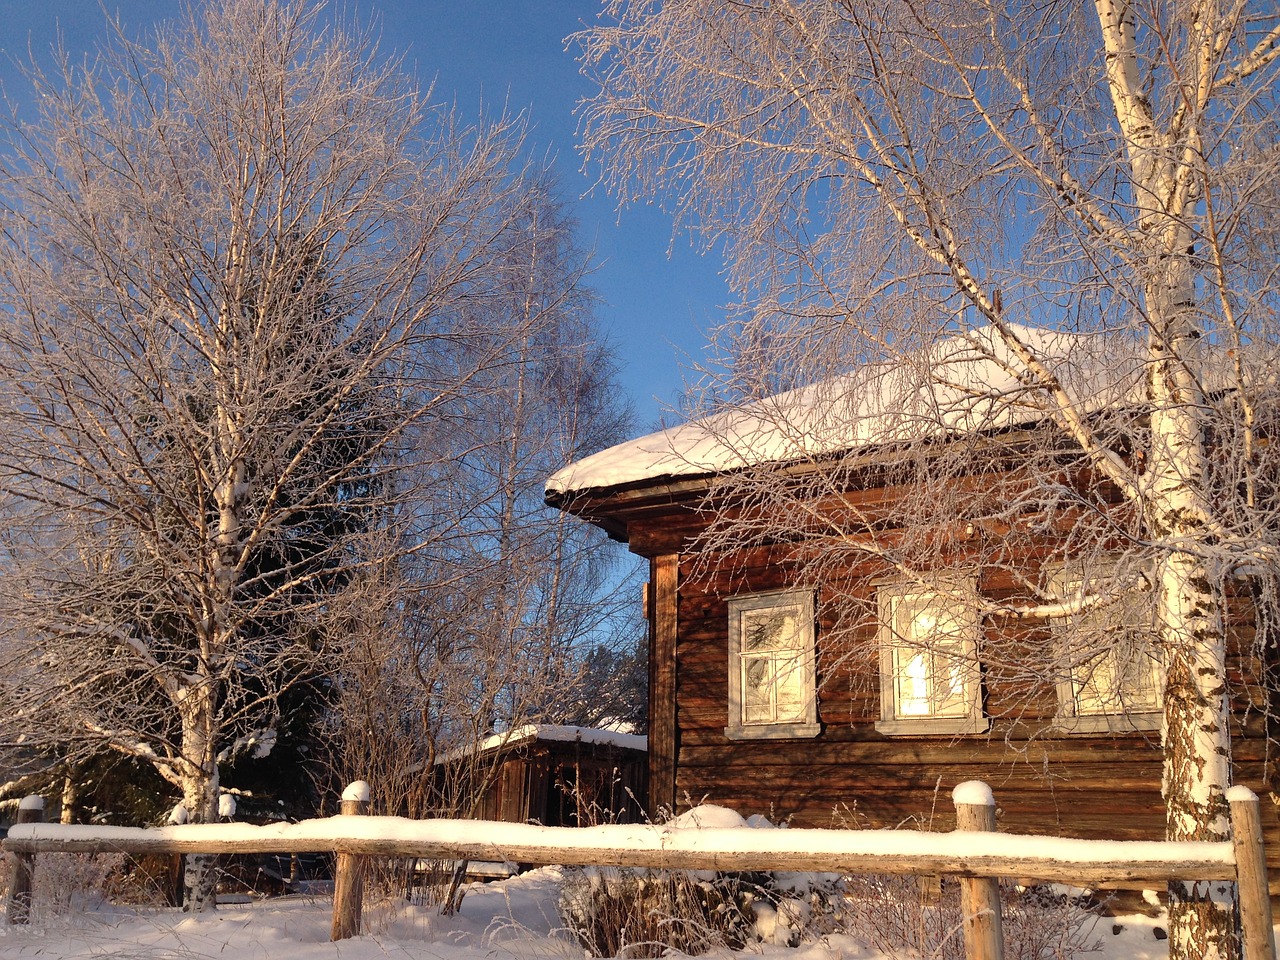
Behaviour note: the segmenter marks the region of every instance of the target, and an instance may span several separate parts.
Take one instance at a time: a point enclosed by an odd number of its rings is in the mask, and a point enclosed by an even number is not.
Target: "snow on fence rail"
[[[697,828],[650,825],[611,825],[579,828],[455,820],[422,820],[367,816],[367,785],[355,784],[343,796],[342,815],[297,823],[262,826],[223,824],[137,828],[21,823],[11,828],[2,848],[19,855],[8,914],[11,922],[22,922],[29,907],[30,876],[35,854],[50,852],[123,852],[131,854],[337,853],[333,940],[359,933],[363,857],[369,856],[720,871],[793,871],[854,874],[952,875],[961,878],[967,956],[973,960],[1000,960],[1003,954],[998,878],[1055,882],[1080,886],[1138,882],[1153,885],[1173,881],[1237,881],[1245,960],[1276,960],[1257,796],[1242,786],[1229,791],[1233,842],[1104,841],[995,833],[995,801],[988,786],[974,781],[956,787],[957,830],[947,833],[892,830]]]

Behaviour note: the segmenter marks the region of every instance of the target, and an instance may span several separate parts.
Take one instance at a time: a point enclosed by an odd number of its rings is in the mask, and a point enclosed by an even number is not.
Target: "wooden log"
[[[831,830],[746,831],[727,849],[711,849],[700,836],[699,849],[681,848],[673,837],[659,829],[637,826],[621,828],[623,836],[648,832],[652,838],[637,845],[614,842],[609,828],[549,828],[519,824],[502,824],[502,842],[480,839],[494,833],[481,821],[466,821],[462,831],[458,821],[408,821],[391,817],[385,834],[378,829],[379,818],[369,818],[371,828],[345,834],[325,823],[320,833],[308,831],[308,824],[238,829],[247,835],[228,840],[200,826],[170,828],[166,831],[111,827],[109,837],[95,837],[93,827],[39,827],[39,839],[11,833],[2,846],[12,852],[224,853],[338,851],[384,857],[489,860],[572,866],[590,865],[745,872],[765,870],[859,874],[903,874],[934,873],[976,877],[1029,878],[1089,887],[1132,880],[1151,887],[1170,880],[1235,880],[1236,871],[1229,844],[1178,844],[1175,851],[1160,843],[1127,848],[1100,841],[1071,841],[1072,850],[1061,850],[1055,838],[1028,836],[1020,854],[989,853],[986,844],[970,844],[960,848],[941,842],[948,834],[901,831],[914,852],[886,853],[882,832],[863,842],[859,831]],[[1102,842],[1106,856],[1089,855],[1076,859],[1073,852]],[[750,845],[757,835],[773,836],[776,840],[757,850]],[[776,841],[785,837],[788,844],[778,848]]]
[[[362,911],[365,857],[348,849],[338,849],[335,865],[335,881],[331,941],[347,939],[359,935]],[[368,814],[370,792],[368,783],[357,781],[347,787],[343,794],[340,809],[341,816],[363,816]]]
[[[960,885],[963,929],[967,960],[1003,960],[1003,940],[1001,906],[999,883],[995,877],[962,878]],[[989,787],[980,781],[968,781],[957,786],[953,792],[958,831],[983,832],[995,832],[995,802]]]
[[[13,879],[10,885],[10,896],[7,915],[11,924],[29,924],[32,902],[32,888],[35,853],[19,853],[16,857]],[[43,822],[44,806],[42,797],[33,795],[24,798],[20,802],[16,824]]]
[[[676,710],[676,650],[678,618],[679,558],[676,554],[664,554],[654,558],[651,565],[652,603],[653,618],[650,625],[649,762],[650,778],[647,814],[657,818],[662,809],[671,809],[675,802],[676,753],[678,745]]]
[[[1237,883],[1242,931],[1244,960],[1277,960],[1258,797],[1247,787],[1238,784],[1226,792],[1231,814],[1233,844],[1237,871]]]

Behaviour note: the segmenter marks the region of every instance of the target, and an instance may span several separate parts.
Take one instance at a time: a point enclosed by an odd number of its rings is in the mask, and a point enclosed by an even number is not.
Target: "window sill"
[[[877,731],[888,736],[930,736],[976,734],[985,733],[991,724],[986,716],[978,717],[893,719],[877,721],[875,725]]]
[[[821,725],[817,723],[804,723],[794,722],[788,723],[759,724],[739,726],[728,726],[724,728],[725,737],[733,740],[798,739],[816,737],[821,731]]]
[[[1126,734],[1159,731],[1161,726],[1162,714],[1158,712],[1153,713],[1113,714],[1070,716],[1059,716],[1054,719],[1053,726],[1056,731],[1066,734]]]

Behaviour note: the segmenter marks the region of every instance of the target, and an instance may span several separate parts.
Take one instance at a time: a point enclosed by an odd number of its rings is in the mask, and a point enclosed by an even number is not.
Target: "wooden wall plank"
[[[675,768],[678,743],[676,685],[676,641],[678,625],[679,554],[663,554],[651,559],[651,590],[649,716],[649,782],[648,815],[655,817],[662,808],[673,809],[675,801]]]

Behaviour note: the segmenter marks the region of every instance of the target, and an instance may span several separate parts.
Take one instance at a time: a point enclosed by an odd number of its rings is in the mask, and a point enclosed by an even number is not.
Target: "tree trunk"
[[[82,792],[79,779],[82,774],[79,764],[69,764],[64,775],[63,788],[61,794],[61,807],[59,821],[63,824],[75,824],[77,815],[80,797]]]
[[[214,751],[214,739],[216,698],[211,681],[186,689],[180,705],[183,724],[183,803],[187,810],[190,823],[217,823],[219,777]],[[215,909],[216,905],[215,886],[217,877],[215,868],[216,856],[207,854],[188,854],[184,874],[184,910],[194,913]]]
[[[1166,670],[1163,730],[1163,791],[1166,807],[1166,838],[1172,841],[1230,841],[1231,832],[1225,792],[1232,782],[1225,630],[1221,608],[1222,583],[1213,581],[1203,555],[1178,549],[1178,545],[1210,543],[1210,512],[1205,503],[1208,476],[1204,427],[1199,415],[1203,402],[1193,371],[1195,332],[1187,320],[1189,295],[1176,265],[1163,284],[1147,292],[1153,327],[1148,394],[1152,404],[1151,433],[1146,474],[1153,540],[1171,547],[1155,570],[1157,629]],[[1170,960],[1201,960],[1238,958],[1240,946],[1235,932],[1236,892],[1234,883],[1206,882],[1169,884]]]
[[[1225,792],[1230,783],[1230,751],[1225,674],[1225,642],[1216,598],[1210,589],[1201,559],[1176,553],[1167,560],[1161,575],[1159,602],[1167,672],[1164,705],[1164,794],[1167,814],[1166,835],[1168,840],[1229,841],[1230,825]],[[1220,880],[1169,884],[1170,960],[1237,957],[1240,951],[1234,928],[1236,893],[1234,884]]]

